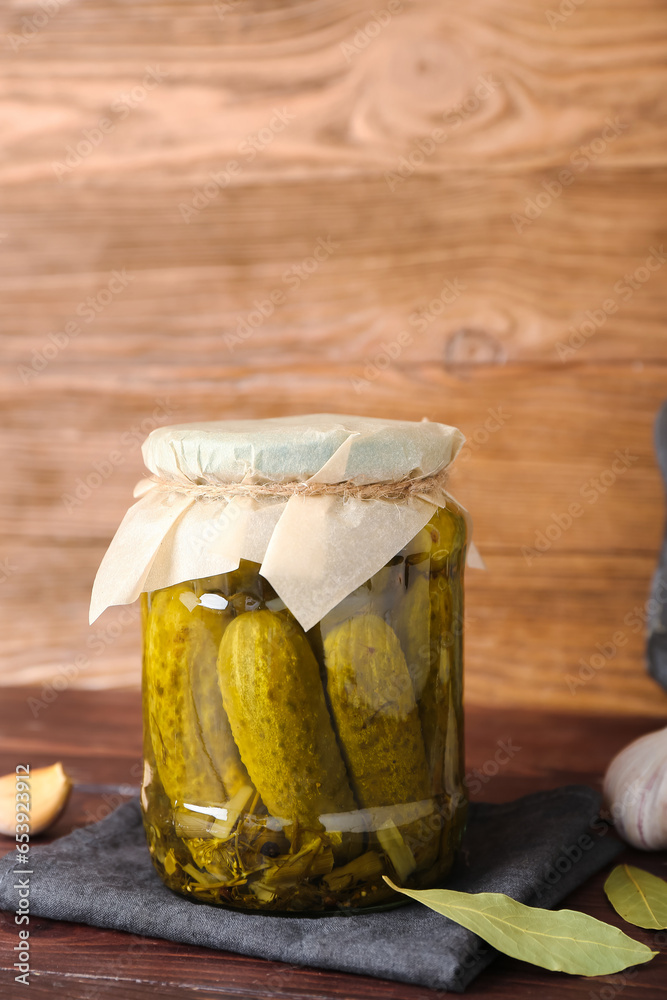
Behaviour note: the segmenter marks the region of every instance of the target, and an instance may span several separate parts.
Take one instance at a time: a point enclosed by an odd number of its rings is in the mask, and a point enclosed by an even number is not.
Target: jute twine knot
[[[294,481],[282,483],[247,484],[206,481],[202,483],[191,483],[154,476],[150,477],[154,485],[152,489],[167,494],[176,493],[204,501],[219,500],[230,500],[237,497],[249,497],[254,499],[273,498],[337,496],[344,499],[383,500],[398,502],[406,500],[413,496],[426,498],[445,489],[448,473],[444,469],[431,476],[412,478],[407,477],[393,482],[385,482],[357,485],[348,481],[331,484]]]

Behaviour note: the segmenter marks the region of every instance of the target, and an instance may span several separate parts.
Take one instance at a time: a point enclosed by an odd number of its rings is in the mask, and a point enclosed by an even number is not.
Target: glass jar
[[[143,817],[153,864],[168,887],[193,899],[256,912],[279,913],[323,913],[387,908],[406,901],[383,881],[384,874],[403,887],[428,888],[438,885],[449,871],[464,828],[467,802],[464,784],[462,694],[463,573],[467,528],[462,509],[451,501],[391,560],[306,632],[259,572],[260,564],[242,560],[236,572],[193,580],[143,594],[144,626],[143,672],[145,777],[142,793]]]

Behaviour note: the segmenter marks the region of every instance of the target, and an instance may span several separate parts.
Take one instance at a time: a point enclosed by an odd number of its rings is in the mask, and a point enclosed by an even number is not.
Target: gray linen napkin
[[[667,690],[667,526],[666,524],[658,565],[653,577],[648,612],[647,658],[649,674]],[[664,403],[656,417],[654,437],[656,454],[666,490],[667,488],[667,403]]]
[[[101,822],[77,830],[50,845],[30,850],[29,877],[13,853],[0,861],[0,908],[15,910],[18,902],[18,878],[30,878],[30,914],[61,920],[74,921],[285,962],[367,975],[460,992],[497,954],[472,933],[416,902],[392,911],[360,915],[337,915],[318,918],[253,915],[191,902],[166,889],[153,869],[145,842],[138,800],[131,800]],[[500,805],[473,804],[460,862],[446,886],[470,892],[499,891],[525,903],[549,908],[623,850],[608,824],[598,818],[600,796],[587,786],[567,786]]]

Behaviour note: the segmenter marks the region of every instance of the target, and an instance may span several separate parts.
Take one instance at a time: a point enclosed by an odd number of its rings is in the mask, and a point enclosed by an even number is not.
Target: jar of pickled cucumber
[[[408,888],[431,888],[442,883],[452,866],[465,824],[462,694],[463,573],[467,546],[466,512],[445,492],[445,471],[464,439],[448,425],[316,415],[278,420],[225,422],[158,429],[143,448],[153,478],[141,485],[139,502],[129,511],[98,573],[92,610],[141,595],[143,627],[144,778],[140,799],[151,860],[167,886],[191,899],[255,912],[323,914],[385,908],[405,902],[382,878]],[[123,591],[118,589],[118,570],[124,558],[134,564]]]

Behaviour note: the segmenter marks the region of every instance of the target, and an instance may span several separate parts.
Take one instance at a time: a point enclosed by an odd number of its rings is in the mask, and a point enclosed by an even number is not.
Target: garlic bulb
[[[72,785],[60,762],[48,767],[34,769],[27,775],[11,773],[0,778],[0,833],[13,837],[17,831],[17,812],[29,816],[28,822],[20,827],[26,826],[31,836],[41,833],[49,827],[61,813],[69,796]]]
[[[638,738],[618,754],[611,763],[606,774],[604,784],[604,796],[610,807],[619,835],[630,844],[643,850],[657,850],[667,848],[667,728]]]

